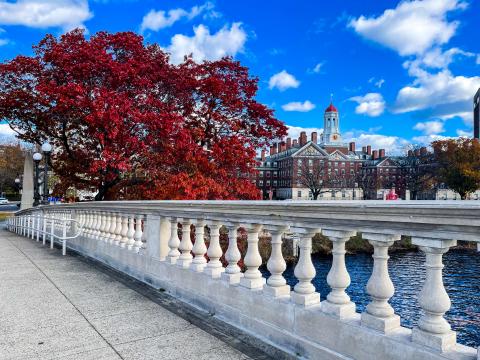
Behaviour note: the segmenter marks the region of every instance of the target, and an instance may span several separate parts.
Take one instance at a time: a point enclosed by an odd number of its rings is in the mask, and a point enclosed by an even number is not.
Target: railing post
[[[45,212],[42,213],[43,219],[43,226],[42,230],[43,234],[42,241],[42,245],[44,245],[46,244],[47,230],[47,217]]]
[[[50,241],[50,249],[53,249],[54,240],[55,228],[55,221],[52,213],[51,224]]]
[[[292,230],[300,236],[300,253],[297,265],[295,266],[294,273],[295,277],[300,281],[295,286],[291,296],[292,301],[296,304],[306,306],[314,305],[320,303],[320,293],[316,292],[314,286],[311,282],[314,278],[316,274],[316,271],[311,259],[312,241],[313,236],[321,231],[319,228],[317,229],[293,228]]]
[[[142,223],[144,223],[144,216],[141,214],[137,214],[135,218],[135,227],[134,238],[134,242],[133,247],[134,245],[134,252],[139,253],[141,248],[143,244],[142,239],[143,236]]]
[[[369,327],[382,332],[387,333],[400,327],[400,317],[394,313],[394,310],[388,301],[394,294],[394,286],[390,278],[388,270],[388,249],[396,240],[400,240],[400,235],[393,234],[371,233],[362,233],[362,238],[368,240],[375,250],[373,256],[374,261],[372,273],[368,281],[366,288],[367,293],[370,295],[371,301],[367,306],[365,312],[362,313],[361,318],[362,325]]]
[[[189,268],[197,272],[202,272],[207,265],[207,261],[205,257],[206,251],[207,253],[207,248],[205,244],[204,233],[205,221],[202,219],[195,219],[195,243],[192,250],[195,256],[192,261]]]
[[[262,259],[260,255],[258,245],[259,239],[258,235],[262,228],[262,224],[253,224],[245,226],[248,233],[248,237],[247,241],[248,245],[246,254],[244,258],[244,263],[247,269],[244,274],[244,275],[240,280],[240,285],[247,288],[254,290],[258,289],[262,289],[265,283],[265,279],[263,278],[259,268],[262,264]]]
[[[36,236],[36,242],[39,242],[40,238],[41,226],[41,213],[39,212],[37,212],[36,217]]]
[[[177,265],[183,268],[189,268],[193,258],[191,252],[193,248],[193,244],[191,240],[191,220],[187,218],[182,218],[182,238],[179,247],[180,252],[181,250],[181,254],[177,261]]]
[[[271,275],[267,280],[267,286],[264,288],[264,292],[268,295],[275,297],[288,296],[290,295],[290,286],[286,284],[286,281],[283,274],[287,267],[282,252],[282,235],[288,230],[288,226],[275,226],[269,225],[267,229],[271,235],[271,255],[267,262],[267,267],[271,274]]]
[[[180,240],[178,237],[178,221],[176,217],[171,217],[169,219],[171,223],[171,233],[170,238],[168,243],[170,251],[169,250],[168,257],[168,262],[171,264],[176,264],[177,260],[180,255],[178,248],[180,244]]]
[[[450,308],[451,302],[443,284],[442,271],[443,268],[442,259],[443,254],[447,252],[449,248],[456,245],[456,240],[447,240],[428,238],[412,237],[412,243],[419,246],[426,256],[426,277],[421,291],[418,297],[419,304],[424,313],[418,322],[418,326],[412,330],[412,340],[419,344],[430,347],[443,352],[456,345],[456,332],[451,330],[450,325],[444,317],[444,315]]]
[[[146,214],[146,222],[142,236],[146,238],[148,243],[147,250],[147,255],[159,261],[160,253],[160,248],[159,250],[162,235],[161,232],[161,219],[159,215],[153,214]]]
[[[126,214],[121,214],[121,233],[120,246],[121,248],[125,248],[128,241],[128,236],[127,238],[128,230],[128,215]]]
[[[222,251],[219,240],[220,233],[219,232],[221,226],[220,222],[216,221],[208,221],[210,232],[210,241],[207,253],[209,260],[205,269],[204,272],[206,275],[212,278],[220,278],[222,273],[224,272],[224,269],[219,259],[220,259],[222,255]]]
[[[62,255],[65,256],[66,254],[66,245],[67,227],[67,221],[64,219],[62,226]]]
[[[135,242],[134,236],[135,234],[135,215],[133,214],[129,214],[131,215],[127,215],[128,227],[127,236],[126,234],[127,239],[126,244],[128,250],[133,250],[133,246]]]
[[[228,246],[227,250],[225,254],[225,258],[228,263],[227,267],[225,268],[225,272],[221,274],[222,279],[226,281],[230,284],[238,284],[243,274],[238,264],[241,259],[241,254],[238,248],[238,239],[237,241],[238,234],[237,232],[239,227],[239,223],[229,223],[228,226],[229,231],[228,238]]]
[[[328,237],[333,244],[332,255],[332,265],[327,277],[327,282],[331,289],[330,293],[327,296],[327,300],[322,302],[322,311],[333,315],[339,318],[343,318],[351,316],[356,313],[356,308],[354,303],[350,301],[350,297],[346,294],[345,290],[350,284],[351,280],[345,264],[345,243],[357,233],[350,231],[342,231],[323,229],[322,234]]]

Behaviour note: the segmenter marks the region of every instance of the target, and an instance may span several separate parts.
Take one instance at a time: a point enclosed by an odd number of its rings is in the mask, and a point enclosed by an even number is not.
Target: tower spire
[[[333,104],[333,93],[330,93],[331,102],[329,103]]]

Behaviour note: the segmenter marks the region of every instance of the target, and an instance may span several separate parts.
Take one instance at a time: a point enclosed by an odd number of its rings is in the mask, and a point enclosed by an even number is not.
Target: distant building
[[[476,139],[480,139],[480,87],[474,97],[474,138]]]

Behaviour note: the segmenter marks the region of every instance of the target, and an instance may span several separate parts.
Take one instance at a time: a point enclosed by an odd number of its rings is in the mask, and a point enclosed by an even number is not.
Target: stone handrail
[[[165,288],[175,296],[214,313],[221,318],[278,346],[291,353],[314,359],[476,359],[476,350],[456,343],[456,334],[443,316],[451,305],[442,280],[442,255],[459,240],[480,242],[480,206],[479,202],[419,201],[327,201],[119,201],[115,202],[95,202],[49,206],[18,212],[15,219],[9,221],[9,230],[16,231],[15,223],[40,211],[49,216],[76,219],[83,228],[82,238],[68,245],[73,249],[107,264],[153,286]],[[388,301],[394,294],[394,287],[388,272],[388,249],[402,235],[412,236],[412,244],[418,245],[425,255],[426,278],[417,299],[422,312],[419,316],[418,326],[411,330],[400,326],[400,319]],[[360,315],[346,291],[351,281],[345,265],[345,243],[358,232],[374,247],[373,270],[366,289],[371,301]],[[331,291],[323,302],[311,281],[317,276],[311,258],[312,238],[317,232],[327,236],[333,244],[333,263],[326,279]],[[299,259],[293,271],[298,282],[292,291],[283,276],[286,266],[282,251],[282,234],[292,232],[299,236]],[[258,269],[262,263],[258,247],[259,235],[264,229],[271,234],[271,254],[266,265],[271,275],[266,280]],[[243,261],[245,272],[237,265],[242,257],[237,244],[238,228],[246,229],[248,246]],[[219,242],[221,225],[228,228],[229,247],[224,254]],[[207,227],[209,232],[209,246],[204,242]],[[223,255],[227,264],[226,268],[221,261]]]

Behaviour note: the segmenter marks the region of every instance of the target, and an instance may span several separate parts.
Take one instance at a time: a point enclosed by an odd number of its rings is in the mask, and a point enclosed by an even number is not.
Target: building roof
[[[326,108],[325,112],[338,112],[336,108],[333,104],[334,103],[330,103],[330,105]]]

